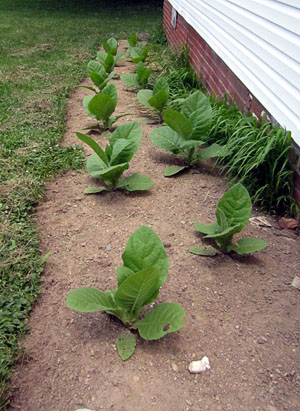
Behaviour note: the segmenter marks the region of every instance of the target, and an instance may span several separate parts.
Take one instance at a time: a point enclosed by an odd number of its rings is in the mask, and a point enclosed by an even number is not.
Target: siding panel
[[[300,2],[291,0],[251,0],[169,0],[178,13],[196,30],[239,78],[251,92],[284,127],[291,130],[294,139],[300,146]]]

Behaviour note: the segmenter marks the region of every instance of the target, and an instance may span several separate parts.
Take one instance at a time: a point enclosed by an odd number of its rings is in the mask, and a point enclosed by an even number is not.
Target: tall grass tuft
[[[294,171],[290,155],[293,149],[291,145],[292,141],[291,133],[268,122],[263,119],[258,120],[255,116],[246,116],[233,104],[228,104],[225,99],[217,101],[213,96],[211,100],[213,107],[213,126],[207,141],[208,143],[217,142],[221,144],[226,144],[231,154],[222,160],[222,171],[234,181],[239,180],[246,186],[256,205],[266,211],[281,214],[294,215],[297,211],[296,202],[292,196]]]

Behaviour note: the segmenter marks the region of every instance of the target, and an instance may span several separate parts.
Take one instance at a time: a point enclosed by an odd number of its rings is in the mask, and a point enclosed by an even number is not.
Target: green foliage
[[[130,56],[129,61],[131,61],[134,63],[145,62],[146,58],[147,59],[149,52],[149,47],[142,48],[140,47],[131,47],[129,51],[130,52]]]
[[[153,91],[151,90],[140,90],[137,95],[138,102],[143,105],[149,109],[154,110],[158,115],[161,122],[163,118],[163,111],[166,109],[169,98],[169,87],[168,83],[164,77],[159,77],[155,82]]]
[[[132,48],[136,48],[143,49],[147,44],[147,42],[145,41],[138,41],[138,37],[137,34],[136,34],[129,36],[128,40],[127,45],[126,45],[128,49],[127,52],[130,56]]]
[[[108,40],[103,42],[102,45],[107,54],[112,54],[110,55],[116,56],[118,47],[118,43],[116,39],[114,38],[109,38]]]
[[[141,62],[139,62],[136,67],[136,73],[127,73],[120,76],[121,80],[128,86],[134,88],[140,88],[147,85],[149,77],[152,72],[152,68],[148,68]]]
[[[123,172],[129,168],[129,163],[136,152],[139,146],[142,136],[142,131],[140,126],[135,122],[128,122],[117,127],[111,135],[109,139],[109,143],[104,150],[90,137],[81,133],[76,133],[77,137],[92,148],[94,152],[87,160],[86,169],[91,176],[103,180],[106,186],[89,188],[85,190],[85,194],[91,194],[118,189],[123,189],[130,191],[147,190],[153,185],[153,181],[149,177],[136,174],[129,176],[124,179],[120,179]]]
[[[224,166],[223,171],[235,181],[240,180],[247,188],[253,201],[264,210],[282,214],[295,215],[298,209],[292,194],[294,173],[293,162],[291,154],[293,150],[292,145],[291,133],[262,119],[258,120],[255,116],[248,117],[243,114],[232,104],[227,104],[226,100],[216,100],[212,97],[213,115],[213,126],[206,141],[210,143],[215,142],[226,145],[232,154],[221,159]]]
[[[237,246],[232,243],[233,235],[242,231],[245,226],[246,226],[251,215],[252,207],[251,199],[247,190],[242,184],[238,183],[226,192],[218,203],[216,210],[216,215],[217,221],[212,224],[207,226],[199,223],[195,223],[196,229],[201,233],[205,234],[204,238],[213,239],[221,250],[225,252],[233,251],[239,254],[249,254],[267,247],[267,243],[263,240],[256,238],[244,238],[237,241]],[[189,252],[200,255],[214,255],[220,252],[212,247],[199,247],[197,248],[191,248]]]
[[[98,51],[97,54],[97,59],[104,67],[107,73],[113,72],[112,71],[119,61],[120,61],[124,60],[125,52],[120,52],[115,55],[115,56],[106,52]]]
[[[104,67],[101,63],[92,60],[88,64],[87,68],[88,76],[94,84],[95,87],[83,85],[77,86],[79,87],[88,89],[94,92],[94,93],[98,93],[102,91],[109,81],[114,77],[114,73],[112,71],[107,77],[107,75],[106,71]]]
[[[5,390],[5,382],[9,379],[12,365],[18,360],[22,362],[22,354],[19,347],[19,340],[28,328],[25,321],[38,296],[40,284],[41,266],[35,219],[36,204],[42,199],[45,181],[67,171],[81,169],[84,163],[83,149],[79,146],[62,147],[60,143],[66,128],[66,108],[69,96],[85,75],[87,63],[99,48],[99,41],[110,37],[112,32],[119,38],[125,38],[135,30],[151,32],[161,19],[161,8],[145,2],[131,4],[113,0],[109,2],[88,2],[70,1],[66,2],[35,0],[29,2],[21,0],[1,0],[0,5],[1,20],[6,23],[0,25],[1,46],[0,51],[0,70],[1,74],[0,91],[0,204],[0,273],[0,409],[4,409],[7,397]]]
[[[169,333],[179,330],[183,325],[182,320],[185,314],[184,310],[176,303],[165,303],[157,305],[141,319],[139,319],[143,307],[155,301],[158,295],[161,285],[166,281],[168,273],[168,259],[163,244],[155,232],[150,227],[142,226],[129,237],[125,251],[122,256],[123,265],[117,268],[118,288],[106,291],[101,291],[95,288],[84,287],[70,292],[67,298],[67,306],[76,311],[84,313],[98,311],[103,311],[118,318],[133,330],[137,329],[141,337],[146,340],[153,340],[158,339]],[[131,333],[118,337],[116,345],[122,361],[127,359],[134,353],[136,342],[135,335]]]
[[[197,149],[205,143],[201,140],[209,134],[211,128],[212,118],[212,112],[209,100],[202,92],[198,91],[189,96],[182,105],[181,112],[171,109],[165,109],[163,117],[168,126],[164,126],[153,130],[150,134],[151,141],[159,147],[164,149],[183,158],[188,166],[172,167],[168,167],[165,171],[164,176],[169,177],[175,175],[184,169],[191,166],[201,160],[205,160],[214,157],[223,156],[227,153],[226,148],[222,147],[217,144],[198,150]]]
[[[123,117],[128,115],[128,113],[123,114],[115,116],[111,116],[115,110],[117,103],[117,90],[115,84],[109,83],[102,89],[101,93],[96,94],[95,96],[91,95],[85,96],[83,100],[83,106],[86,112],[90,117],[94,118],[103,123],[103,128],[106,130],[112,127],[113,124],[119,119]],[[98,123],[87,128],[88,129],[97,129],[102,130]]]

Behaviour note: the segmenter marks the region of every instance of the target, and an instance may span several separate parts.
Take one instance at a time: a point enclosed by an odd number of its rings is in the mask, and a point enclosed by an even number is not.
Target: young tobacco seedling
[[[152,68],[148,68],[141,62],[139,62],[136,66],[136,72],[135,74],[131,73],[127,73],[120,76],[121,80],[128,86],[135,88],[140,88],[147,85],[149,77],[152,72]]]
[[[101,291],[95,288],[84,287],[70,292],[67,298],[67,306],[76,311],[85,313],[90,312],[103,311],[118,318],[133,331],[137,330],[142,338],[146,340],[152,340],[159,339],[169,333],[179,330],[183,325],[182,319],[185,315],[183,308],[175,303],[164,303],[156,305],[140,319],[140,315],[144,306],[154,302],[158,296],[160,288],[167,278],[168,274],[168,259],[163,244],[155,232],[147,226],[140,226],[130,237],[122,256],[123,266],[117,267],[117,276],[118,288],[113,290]],[[122,360],[128,359],[134,352],[136,344],[136,338],[133,332],[119,336],[116,343],[118,352]]]
[[[88,89],[96,93],[96,94],[102,91],[109,81],[114,77],[114,73],[112,72],[107,76],[106,70],[105,69],[103,65],[96,61],[90,61],[87,66],[88,76],[92,81],[97,89],[93,87],[84,85],[77,86],[79,87]]]
[[[97,59],[104,67],[107,73],[109,73],[112,71],[119,61],[122,61],[125,54],[125,52],[121,52],[114,56],[111,54],[99,51],[98,53],[97,51]]]
[[[115,84],[109,83],[102,89],[101,93],[96,94],[95,96],[91,95],[85,96],[83,100],[83,104],[85,111],[90,117],[95,118],[99,121],[103,123],[103,129],[107,130],[120,118],[129,115],[128,113],[123,114],[116,116],[111,116],[115,110],[117,103],[117,90]],[[85,128],[88,129],[96,129],[101,130],[100,124],[96,124]]]
[[[128,60],[134,63],[145,62],[146,58],[147,59],[149,52],[149,47],[142,48],[140,47],[132,47],[129,49],[130,57]]]
[[[207,226],[199,223],[195,223],[196,230],[201,233],[205,234],[204,238],[212,239],[221,250],[226,253],[233,251],[241,255],[248,254],[261,250],[267,246],[266,241],[256,238],[244,238],[237,241],[235,246],[232,242],[233,235],[242,231],[247,224],[251,215],[252,207],[252,203],[247,189],[239,182],[229,189],[223,196],[219,202],[216,209],[216,216],[217,220],[212,224]],[[212,256],[220,253],[219,250],[211,246],[199,247],[190,248],[189,251],[194,254]]]
[[[109,136],[109,143],[104,150],[90,137],[81,133],[76,133],[77,137],[92,148],[94,152],[88,159],[86,165],[86,170],[92,177],[96,177],[104,181],[105,186],[97,187],[92,187],[85,190],[85,194],[91,194],[118,189],[123,189],[129,191],[137,191],[146,190],[152,187],[153,181],[148,177],[137,174],[133,174],[121,180],[122,173],[129,168],[129,163],[136,152],[139,146],[142,136],[142,130],[137,122],[127,122],[117,127],[115,131]]]
[[[162,77],[156,80],[155,82],[153,91],[145,89],[146,90],[140,90],[137,95],[138,102],[143,105],[147,108],[155,111],[158,115],[161,123],[163,119],[163,112],[166,108],[169,98],[169,86],[167,80]]]
[[[172,176],[193,165],[199,161],[208,159],[214,157],[223,156],[228,154],[226,148],[215,144],[199,150],[198,148],[206,143],[200,140],[205,137],[210,133],[212,118],[212,109],[208,97],[199,91],[192,94],[183,102],[181,112],[171,109],[166,109],[163,114],[163,120],[169,125],[154,129],[150,134],[150,138],[153,143],[159,147],[164,149],[174,154],[181,156],[187,165],[167,167],[164,171],[164,176],[168,177]]]
[[[135,34],[133,35],[131,35],[128,39],[127,48],[128,46],[128,51],[130,54],[130,48],[139,47],[137,48],[142,48],[146,46],[148,42],[144,41],[139,42],[138,40],[138,36]]]

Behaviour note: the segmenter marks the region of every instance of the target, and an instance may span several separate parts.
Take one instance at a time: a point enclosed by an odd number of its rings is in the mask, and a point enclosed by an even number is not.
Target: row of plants
[[[160,288],[168,277],[168,260],[163,244],[155,232],[150,227],[142,226],[131,235],[122,256],[123,266],[117,268],[117,289],[102,291],[96,288],[84,287],[71,291],[66,299],[68,307],[79,312],[103,311],[120,319],[131,330],[117,338],[116,345],[120,357],[126,361],[133,353],[136,346],[136,330],[144,340],[155,340],[180,329],[183,325],[184,309],[176,303],[164,303],[156,305],[141,318],[142,308],[149,304],[153,304],[158,296]],[[127,86],[136,90],[141,89],[137,95],[138,101],[156,114],[160,123],[164,122],[164,126],[155,128],[150,134],[151,141],[159,147],[179,156],[186,162],[183,166],[166,168],[163,175],[170,177],[196,165],[199,161],[228,154],[228,149],[215,143],[209,146],[202,140],[209,135],[212,125],[212,110],[209,98],[199,91],[195,91],[185,98],[176,99],[177,110],[172,107],[168,82],[163,76],[155,79],[153,90],[141,88],[147,84],[153,69],[147,65],[148,47],[143,43],[139,44],[135,35],[128,40],[128,60],[136,63],[134,73],[122,74],[121,79]],[[103,149],[96,141],[86,134],[76,133],[78,138],[91,147],[94,152],[87,160],[86,169],[91,176],[100,178],[105,185],[86,189],[85,193],[89,194],[118,189],[125,189],[131,191],[149,189],[153,183],[149,177],[134,174],[122,179],[121,175],[129,168],[129,162],[138,149],[142,136],[142,130],[137,122],[129,121],[120,125],[112,132],[111,126],[118,116],[111,117],[117,103],[117,93],[115,85],[109,81],[116,77],[113,72],[113,63],[106,69],[106,62],[118,56],[116,63],[125,57],[125,53],[117,53],[117,41],[112,38],[103,44],[106,54],[97,53],[98,61],[88,62],[88,75],[96,87],[85,86],[96,94],[84,98],[83,103],[87,114],[101,122],[88,128],[104,130],[109,142]],[[211,256],[222,253],[234,252],[242,255],[261,250],[267,246],[266,241],[256,238],[244,238],[233,243],[234,234],[241,232],[248,222],[251,215],[252,205],[247,189],[238,182],[226,192],[219,202],[216,209],[216,221],[208,226],[195,222],[196,229],[208,239],[216,243],[216,247],[209,245],[190,248],[189,252],[199,255]]]
[[[75,85],[83,79],[87,62],[99,46],[99,38],[108,38],[113,33],[122,38],[133,32],[134,27],[151,32],[161,19],[162,9],[158,2],[138,3],[128,0],[124,3],[113,0],[108,3],[98,2],[46,2],[42,0],[32,0],[30,4],[21,0],[0,0],[0,12],[5,24],[0,27],[1,38],[0,59],[0,181],[0,360],[0,410],[9,400],[10,386],[6,384],[10,377],[11,367],[18,361],[23,362],[27,355],[19,344],[19,340],[29,328],[27,318],[39,294],[44,258],[41,258],[37,233],[35,214],[36,204],[43,198],[45,182],[61,173],[71,170],[80,170],[84,163],[83,151],[81,146],[63,147],[60,144],[66,128],[66,117],[67,103]],[[133,7],[127,6],[131,2]]]
[[[239,181],[243,183],[249,192],[253,202],[262,210],[273,214],[295,216],[299,209],[293,196],[294,178],[293,146],[290,132],[273,124],[263,118],[258,119],[250,113],[247,115],[241,112],[231,99],[225,95],[221,98],[217,98],[213,95],[208,95],[212,109],[212,126],[208,135],[203,138],[206,143],[211,144],[217,143],[228,148],[228,154],[218,158],[217,162],[220,166],[220,172],[228,177],[233,182]],[[153,58],[158,68],[156,75],[165,77],[169,82],[171,95],[176,103],[191,92],[198,90],[206,93],[202,84],[191,67],[189,61],[189,51],[187,45],[176,51],[169,48],[164,44],[155,44]],[[161,39],[154,38],[157,43],[161,43]],[[159,38],[163,36],[162,31]]]

